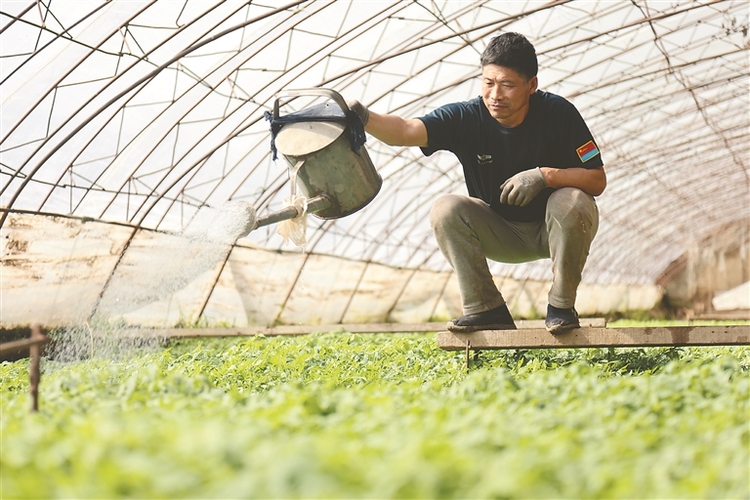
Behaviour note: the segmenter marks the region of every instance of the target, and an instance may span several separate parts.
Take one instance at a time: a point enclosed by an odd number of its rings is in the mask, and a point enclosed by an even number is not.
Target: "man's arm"
[[[389,114],[379,114],[369,110],[369,118],[364,130],[387,144],[395,146],[413,146],[426,147],[428,144],[428,137],[426,128],[423,122],[417,119],[405,119],[395,115]]]
[[[379,114],[371,111],[365,106],[358,101],[352,100],[347,103],[349,107],[357,113],[362,120],[366,131],[378,139],[387,144],[395,146],[413,146],[426,147],[428,144],[428,137],[426,128],[421,120],[415,119],[405,119],[395,115],[387,114]]]
[[[524,206],[531,202],[545,187],[557,188],[568,187],[577,188],[593,196],[597,196],[603,192],[606,186],[606,176],[603,166],[595,169],[587,169],[579,167],[563,169],[548,167],[538,167],[520,172],[505,181],[500,187],[500,203],[520,206]]]
[[[593,196],[597,196],[601,194],[606,187],[607,183],[606,175],[603,167],[592,169],[587,169],[579,167],[563,169],[548,167],[540,167],[541,171],[547,186],[552,188],[571,187],[577,188]]]

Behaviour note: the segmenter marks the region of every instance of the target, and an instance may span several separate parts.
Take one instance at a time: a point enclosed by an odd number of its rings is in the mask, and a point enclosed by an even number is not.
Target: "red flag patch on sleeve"
[[[588,142],[576,149],[576,151],[581,161],[581,162],[585,162],[598,155],[599,155],[599,151],[597,147],[593,141],[588,141]]]

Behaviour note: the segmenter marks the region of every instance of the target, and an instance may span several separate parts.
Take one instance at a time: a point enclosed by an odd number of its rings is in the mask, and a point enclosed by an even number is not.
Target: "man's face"
[[[508,127],[516,127],[522,123],[528,112],[529,98],[537,90],[537,77],[535,76],[527,80],[518,73],[510,68],[489,64],[482,67],[482,93],[483,101],[492,116],[501,124]]]

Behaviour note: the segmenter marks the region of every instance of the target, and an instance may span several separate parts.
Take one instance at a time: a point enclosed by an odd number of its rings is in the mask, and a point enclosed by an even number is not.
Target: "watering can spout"
[[[294,206],[289,206],[265,216],[255,219],[254,224],[246,226],[249,227],[248,233],[258,228],[283,221],[293,219],[302,215],[298,208]],[[324,194],[308,199],[307,206],[307,213],[315,213],[330,208],[332,204],[331,200]]]

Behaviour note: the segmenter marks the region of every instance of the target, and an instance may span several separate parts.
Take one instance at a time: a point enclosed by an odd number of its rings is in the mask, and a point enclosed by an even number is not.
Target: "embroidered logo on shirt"
[[[488,154],[477,154],[477,161],[480,165],[492,163],[492,156]]]
[[[597,147],[593,141],[589,141],[575,150],[582,162],[585,162],[598,155],[599,155],[599,151]]]

